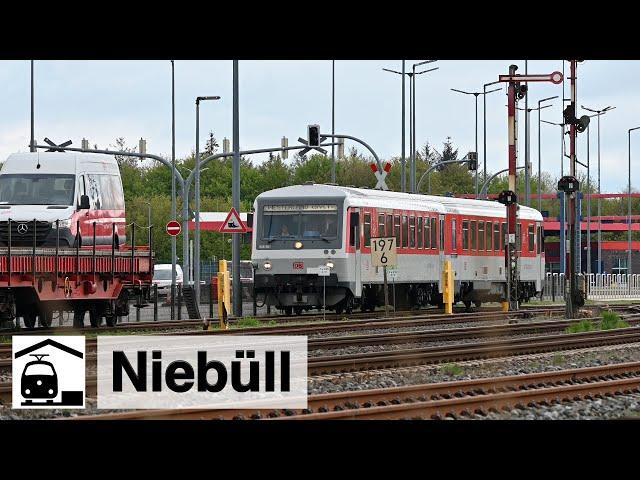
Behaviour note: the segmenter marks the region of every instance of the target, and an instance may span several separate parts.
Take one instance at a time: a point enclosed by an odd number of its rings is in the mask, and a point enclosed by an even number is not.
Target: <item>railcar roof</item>
[[[304,197],[311,198],[329,197],[334,198],[345,198],[349,205],[382,208],[398,208],[433,211],[466,215],[506,217],[506,208],[496,201],[480,200],[417,194],[322,184],[306,184],[284,187],[264,192],[258,196],[256,200]],[[537,210],[524,206],[519,206],[519,218],[538,221],[543,221],[542,215]]]

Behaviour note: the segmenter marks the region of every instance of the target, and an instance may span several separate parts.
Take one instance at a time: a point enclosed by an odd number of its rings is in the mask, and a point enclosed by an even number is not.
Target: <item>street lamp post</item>
[[[171,291],[171,310],[170,319],[175,321],[175,309],[176,287],[177,276],[176,269],[177,245],[177,240],[175,235],[171,235],[172,276]],[[174,61],[171,59],[172,85],[172,158],[171,162],[172,166],[172,170],[175,170],[175,80]],[[176,220],[177,213],[176,208],[176,180],[175,175],[172,175],[171,184],[171,220]]]
[[[603,109],[591,109],[582,105],[582,109],[596,113],[598,121],[597,137],[598,175],[598,194],[602,193],[601,192],[600,160],[600,116],[616,108],[615,106],[608,106]],[[602,273],[602,251],[601,247],[602,243],[602,223],[600,218],[601,216],[601,199],[598,195],[597,209],[598,207],[598,234],[597,238],[598,248],[598,264],[597,273]]]
[[[402,66],[402,72],[385,68],[381,70],[401,75],[403,80],[402,87],[402,131],[401,176],[401,191],[406,192],[406,173],[405,150],[405,84],[404,77],[409,75],[410,81],[409,89],[410,93],[410,118],[410,171],[412,178],[410,182],[411,192],[415,191],[415,167],[411,161],[414,157],[413,149],[413,135],[412,126],[415,120],[414,114],[415,108],[415,104],[411,102],[415,95],[415,87],[413,82],[413,78],[416,74],[415,67],[426,63],[430,63],[437,60],[429,60],[415,64],[412,68],[412,73],[405,73],[405,62],[403,59]],[[439,69],[436,68],[417,73],[420,74]]]
[[[639,127],[635,127],[628,130],[628,220],[628,249],[627,256],[628,254],[627,267],[627,274],[632,274],[632,250],[631,252],[632,245],[631,202],[631,132],[640,129],[640,125]],[[629,280],[629,288],[631,284]]]
[[[489,86],[500,83],[499,81],[493,81],[495,82],[490,82],[483,85],[483,183],[487,181],[487,135],[486,122],[486,99],[487,93],[486,88]],[[499,89],[493,90],[494,91],[501,90]]]
[[[332,134],[335,134],[335,60],[332,60]],[[335,150],[335,146],[332,145],[331,153],[332,159],[331,182],[336,184],[336,173]]]
[[[416,75],[420,75],[426,73],[439,69],[439,67],[433,68],[416,73],[415,67],[434,62],[437,60],[426,60],[412,65],[412,73],[410,76],[410,86],[411,90],[410,95],[412,97],[410,100],[411,106],[410,143],[411,152],[410,153],[410,183],[411,187],[410,189],[411,193],[416,193],[416,93],[415,89],[416,81]]]
[[[525,163],[524,167],[525,175],[525,205],[530,207],[530,195],[531,197],[530,188],[530,174],[531,166],[529,161],[530,157],[529,153],[530,133],[530,113],[536,109],[538,112],[539,123],[538,140],[539,159],[538,166],[538,187],[540,187],[540,173],[541,168],[540,163],[541,163],[540,156],[540,110],[546,108],[551,107],[551,105],[540,106],[540,101],[537,108],[516,108],[519,110],[525,110],[525,118],[527,126],[525,129]],[[538,188],[538,194],[540,194],[540,188]]]
[[[194,250],[193,267],[194,276],[193,280],[194,284],[194,291],[196,302],[199,306],[200,298],[200,203],[200,162],[199,139],[199,110],[201,101],[214,100],[219,100],[220,96],[200,96],[196,98],[196,138],[195,181],[195,213]]]
[[[488,91],[478,92],[469,92],[452,88],[451,89],[452,91],[463,94],[468,95],[474,95],[475,99],[475,151],[477,155],[478,149],[478,96],[482,94],[485,98],[486,95],[502,89],[499,88]],[[478,167],[476,164],[475,177],[475,195],[478,199],[479,188],[478,175]],[[486,165],[486,159],[485,162]]]
[[[549,97],[542,99],[538,101],[538,158],[538,183],[537,187],[538,201],[538,210],[541,211],[542,204],[541,187],[541,124],[541,104],[547,101],[558,98],[557,94],[556,96]]]

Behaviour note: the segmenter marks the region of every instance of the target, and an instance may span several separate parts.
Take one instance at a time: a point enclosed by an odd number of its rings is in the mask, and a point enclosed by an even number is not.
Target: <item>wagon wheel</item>
[[[83,309],[74,309],[73,318],[73,327],[76,328],[83,328],[84,326],[84,322],[85,310]]]
[[[53,310],[49,308],[45,308],[40,312],[39,316],[39,320],[40,326],[44,328],[48,328],[51,327],[53,318]]]
[[[297,316],[301,315],[303,311],[303,308],[301,307],[294,307],[294,311]]]
[[[91,307],[90,306],[89,311],[90,323],[93,328],[96,328],[100,326],[102,322],[102,318],[100,315],[99,309],[95,305]]]
[[[470,300],[462,302],[464,303],[466,312],[470,312],[471,311],[471,307],[472,303]]]
[[[113,314],[111,315],[106,315],[105,317],[106,325],[110,327],[115,327],[118,322],[119,318],[119,317]]]
[[[23,313],[23,317],[24,323],[26,328],[30,329],[34,329],[36,324],[36,319],[37,315],[36,312],[29,312],[24,314]]]

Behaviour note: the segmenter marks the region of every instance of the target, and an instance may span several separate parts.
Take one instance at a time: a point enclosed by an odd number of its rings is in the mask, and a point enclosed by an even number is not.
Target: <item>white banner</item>
[[[232,409],[241,408],[281,408],[302,409],[307,407],[307,336],[272,336],[266,335],[244,336],[205,336],[99,336],[97,353],[98,367],[98,409],[207,408]]]

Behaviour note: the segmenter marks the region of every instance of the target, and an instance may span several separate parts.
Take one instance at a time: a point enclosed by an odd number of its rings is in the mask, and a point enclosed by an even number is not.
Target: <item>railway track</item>
[[[541,336],[524,336],[502,340],[495,340],[462,344],[378,352],[312,357],[308,359],[308,375],[313,376],[389,368],[396,368],[457,361],[475,360],[587,348],[640,342],[640,327],[629,327],[621,329],[570,334],[557,334],[549,337]],[[0,400],[6,402],[11,400],[11,382],[0,383]],[[91,395],[91,386],[96,383],[95,375],[87,375],[88,394]],[[87,355],[87,360],[95,359],[95,355]]]
[[[482,307],[469,313],[462,307],[454,309],[454,316],[443,314],[441,310],[434,308],[419,310],[410,310],[394,312],[389,317],[385,317],[383,310],[371,312],[355,312],[347,316],[333,313],[327,313],[325,318],[322,314],[304,314],[297,316],[285,316],[275,315],[255,317],[260,323],[269,323],[274,321],[280,324],[311,322],[336,322],[342,325],[346,322],[358,320],[422,318],[457,318],[456,315],[476,315],[484,313],[504,314],[499,307]],[[83,328],[75,328],[71,326],[63,326],[52,328],[18,329],[0,329],[0,336],[29,335],[79,334],[84,333],[107,333],[125,330],[155,330],[192,328],[197,330],[202,328],[204,320],[176,320],[172,321],[142,322],[129,322],[119,324],[115,327],[102,326],[98,328],[87,327]],[[522,306],[518,312],[507,312],[506,315],[526,314],[524,312],[533,315],[543,312],[564,312],[564,306],[553,305],[551,306]],[[631,311],[640,306],[626,305],[609,305],[612,310],[620,312]],[[231,326],[238,325],[242,320],[233,317],[228,320]],[[207,321],[217,325],[218,319],[214,318]]]
[[[199,420],[224,419],[299,419],[308,420],[331,419],[412,419],[419,418],[434,419],[468,417],[472,414],[484,415],[504,409],[521,408],[538,404],[548,404],[563,401],[640,391],[640,361],[602,366],[513,376],[506,376],[378,389],[311,395],[308,399],[308,408],[304,410],[259,410],[253,409],[205,410],[201,409],[147,410],[80,416],[73,418],[77,420],[192,419]]]

